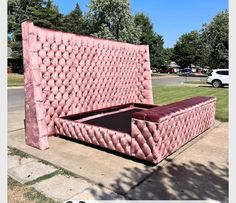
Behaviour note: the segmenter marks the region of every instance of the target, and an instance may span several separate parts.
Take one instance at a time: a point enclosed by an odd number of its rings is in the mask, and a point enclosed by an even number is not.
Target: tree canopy
[[[134,23],[135,21],[136,26],[138,26],[141,30],[140,40],[141,44],[148,44],[150,49],[150,59],[152,68],[156,69],[157,68],[162,66],[165,64],[164,51],[163,45],[164,43],[162,36],[161,36],[154,32],[153,25],[149,17],[142,13],[137,13],[134,18]]]
[[[228,68],[228,20],[229,22],[228,15],[228,11],[226,10],[217,14],[209,24],[207,24],[203,25],[203,28],[201,32],[202,48],[202,56],[203,62],[213,68]]]
[[[8,34],[10,37],[9,45],[12,49],[12,55],[14,58],[21,59],[22,57],[22,50],[21,23],[26,20],[29,20],[33,22],[37,25],[48,28],[58,29],[62,29],[62,19],[63,15],[59,13],[57,6],[53,4],[51,0],[44,1],[42,0],[8,0]]]
[[[175,62],[179,65],[183,67],[190,67],[192,63],[193,64],[196,64],[197,61],[199,61],[199,42],[200,36],[198,32],[196,31],[192,31],[192,32],[182,35],[177,42],[173,50],[173,55],[172,57]]]
[[[85,16],[87,20],[89,27],[89,31],[91,35],[102,38],[106,38],[133,43],[139,43],[140,33],[140,29],[135,25],[133,17],[130,10],[130,4],[129,0],[109,0],[111,1],[103,0],[90,0],[89,9]]]
[[[164,42],[163,37],[155,32],[151,19],[143,13],[139,13],[132,15],[130,7],[130,0],[90,0],[89,11],[83,14],[78,3],[76,4],[74,9],[69,14],[64,15],[59,12],[58,7],[54,4],[52,0],[8,0],[8,45],[12,50],[12,57],[22,60],[21,23],[26,20],[32,21],[35,25],[74,33],[90,35],[102,38],[110,39],[137,44],[148,44],[150,49],[150,55],[151,67],[155,69],[165,66],[172,60],[176,61],[182,67],[194,65],[209,66],[212,68],[228,68],[228,11],[226,10],[217,14],[210,23],[204,25],[200,31],[194,31],[182,35],[178,40],[173,48],[164,48]]]
[[[182,35],[176,43],[173,50],[173,59],[181,66],[190,66],[191,64],[203,66],[208,66],[213,69],[220,68],[228,68],[228,11],[226,10],[219,13],[214,17],[210,23],[204,24],[202,29],[199,31],[193,31],[189,33]]]
[[[84,24],[84,21],[83,14],[78,3],[76,3],[75,9],[71,11],[68,15],[64,16],[63,23],[63,29],[68,32],[77,33],[83,34],[86,33],[86,28]]]

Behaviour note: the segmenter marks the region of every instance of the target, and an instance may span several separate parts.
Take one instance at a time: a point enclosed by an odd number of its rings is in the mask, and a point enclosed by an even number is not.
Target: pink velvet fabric
[[[141,159],[149,161],[153,163],[158,163],[188,142],[214,125],[215,121],[215,117],[216,99],[212,97],[196,97],[190,99],[163,106],[152,108],[145,113],[145,111],[134,113],[133,116],[131,126],[131,155]],[[143,114],[146,116],[141,118],[139,114]]]
[[[40,149],[46,149],[48,146],[47,137],[54,134],[54,120],[59,117],[122,104],[131,103],[153,103],[149,56],[149,50],[147,45],[134,45],[126,43],[83,36],[46,29],[35,26],[32,22],[22,22],[22,30],[24,61],[25,79],[26,139],[26,143]]]
[[[74,138],[79,140],[123,153],[147,161],[157,164],[188,142],[200,134],[214,125],[215,119],[215,113],[216,99],[213,97],[196,97],[189,99],[163,106],[154,107],[148,110],[133,113],[131,124],[131,134],[116,131],[99,126],[82,123],[81,121],[74,121],[61,118],[55,118],[55,129],[57,134]],[[149,115],[151,111],[153,115],[151,122],[149,117],[140,119],[140,117],[137,119],[136,115],[144,114],[145,115]],[[171,112],[169,108],[174,108]],[[168,108],[170,111],[166,111]]]
[[[55,121],[55,128],[56,134],[63,135],[65,136],[74,138],[88,143],[96,145],[116,151],[129,155],[130,155],[131,151],[131,136],[127,133],[120,132],[112,130],[106,128],[93,125],[86,124],[61,118],[56,118]]]
[[[46,29],[35,26],[32,22],[23,22],[22,28],[25,86],[25,121],[26,143],[41,150],[48,148],[48,136],[56,134],[67,136],[89,143],[130,155],[153,163],[157,163],[206,130],[214,125],[215,105],[215,98],[209,97],[197,97],[162,106],[157,106],[132,114],[131,127],[131,133],[117,131],[94,125],[83,123],[83,120],[70,120],[67,116],[90,111],[131,103],[141,103],[152,104],[153,102],[148,45],[134,45],[126,43],[83,36]]]

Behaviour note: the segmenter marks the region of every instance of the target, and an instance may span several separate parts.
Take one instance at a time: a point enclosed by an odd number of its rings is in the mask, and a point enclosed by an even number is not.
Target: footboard
[[[189,99],[167,105],[155,107],[145,111],[137,112],[132,115],[131,130],[131,155],[141,159],[149,161],[154,163],[158,163],[166,157],[174,152],[182,146],[206,130],[214,125],[215,119],[215,113],[216,99],[213,97],[196,97]]]
[[[129,134],[115,131],[111,130],[101,127],[72,121],[61,118],[56,118],[55,121],[55,128],[56,134],[74,138],[81,141],[95,145],[101,146],[101,147],[116,151],[130,155],[130,153],[131,139]]]

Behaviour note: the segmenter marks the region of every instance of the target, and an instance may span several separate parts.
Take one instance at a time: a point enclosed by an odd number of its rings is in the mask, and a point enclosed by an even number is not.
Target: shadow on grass
[[[150,173],[149,177],[142,181],[136,186],[127,192],[126,189],[129,184],[136,180],[143,173],[147,171],[136,168],[131,169],[129,168],[125,168],[124,172],[120,174],[120,177],[115,180],[115,183],[110,186],[117,193],[125,195],[127,199],[154,200],[204,200],[208,199],[217,200],[223,202],[228,202],[228,166],[219,167],[213,162],[209,162],[205,165],[191,161],[191,162],[180,164],[170,163],[162,168],[161,167],[153,173]],[[111,196],[102,186],[100,192],[91,188],[89,192],[97,199],[110,199]],[[146,166],[146,170],[150,170],[150,167]]]
[[[217,89],[217,88],[212,87],[214,86],[208,85],[199,85],[198,87],[210,88]],[[230,87],[228,86],[224,86],[222,87],[218,88],[220,89],[228,89]]]

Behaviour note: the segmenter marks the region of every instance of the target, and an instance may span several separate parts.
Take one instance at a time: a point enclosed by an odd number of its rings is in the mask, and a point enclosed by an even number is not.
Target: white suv
[[[212,84],[212,86],[216,88],[221,87],[223,87],[225,85],[229,85],[229,69],[215,69],[217,70],[213,70],[208,76],[207,81],[208,84]]]

